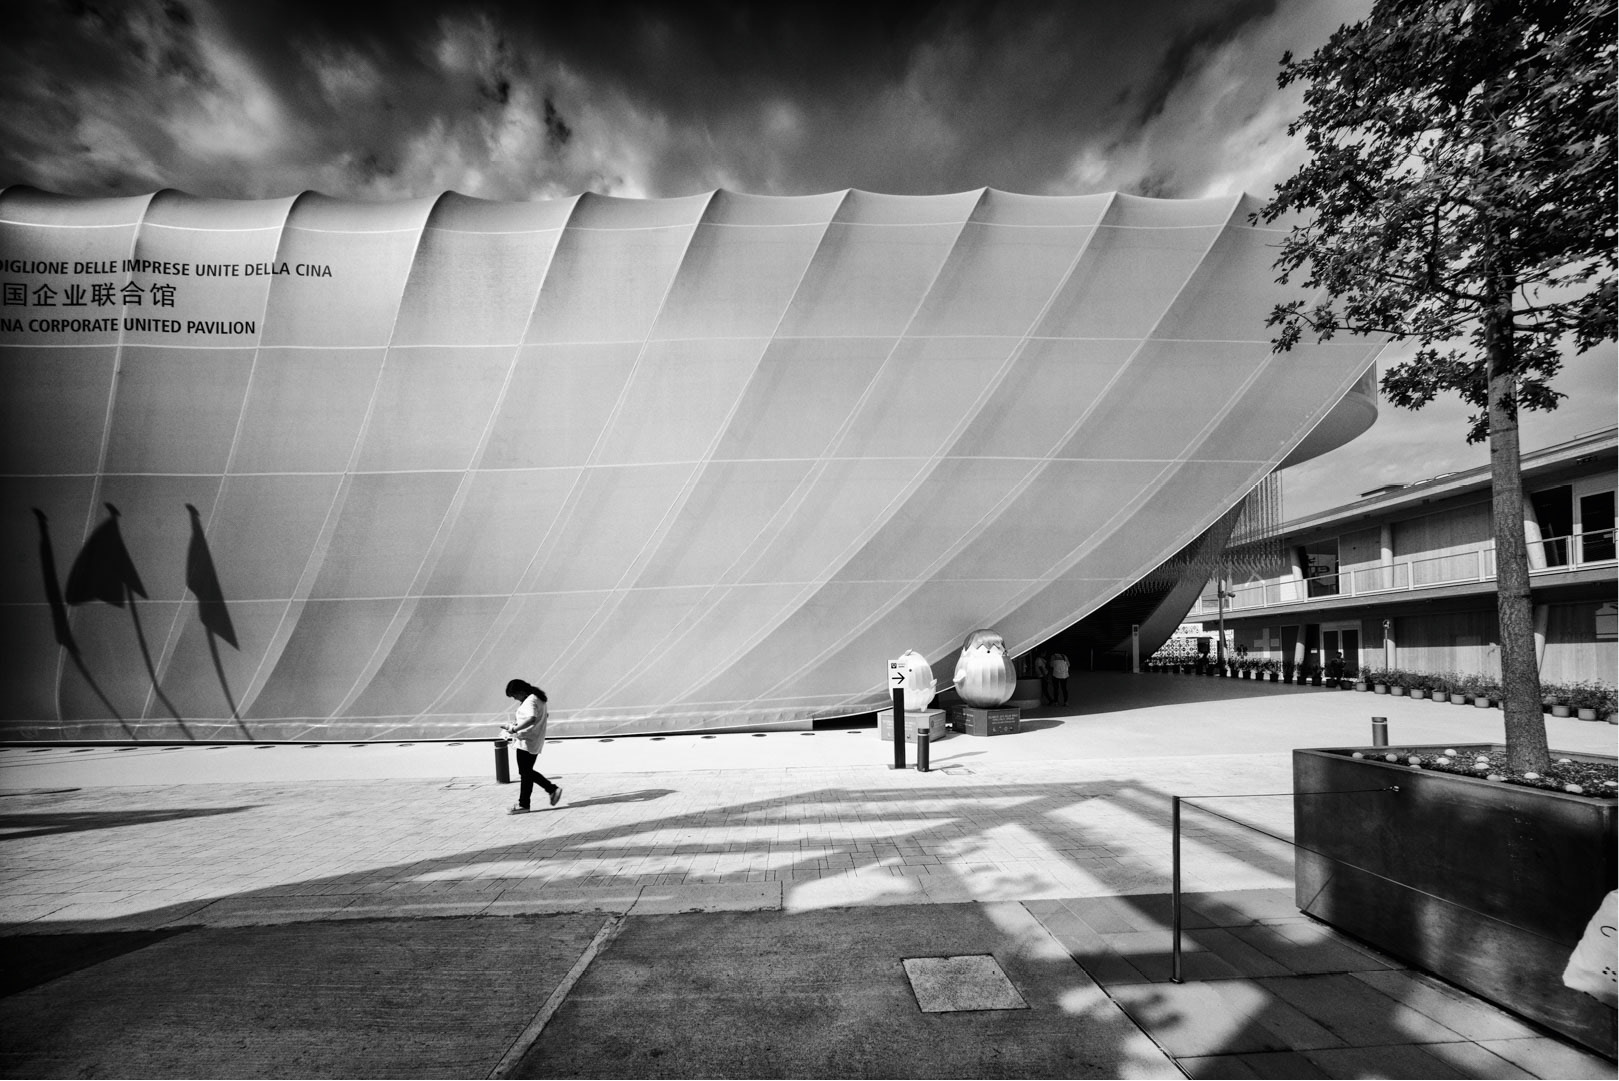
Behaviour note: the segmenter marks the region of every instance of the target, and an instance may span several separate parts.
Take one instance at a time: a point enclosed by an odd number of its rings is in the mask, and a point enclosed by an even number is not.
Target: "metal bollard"
[[[495,739],[494,743],[495,763],[495,778],[497,783],[502,784],[511,783],[509,754],[508,750],[510,741],[505,739]]]
[[[917,728],[917,761],[916,768],[918,772],[926,773],[930,771],[929,760],[929,752],[931,732],[930,727],[924,725]]]
[[[894,747],[894,760],[891,768],[898,770],[906,769],[904,718],[904,703],[905,695],[903,687],[893,689],[892,696],[893,720],[892,730]]]
[[[1388,725],[1387,718],[1373,716],[1372,721],[1372,738],[1374,747],[1388,747]]]

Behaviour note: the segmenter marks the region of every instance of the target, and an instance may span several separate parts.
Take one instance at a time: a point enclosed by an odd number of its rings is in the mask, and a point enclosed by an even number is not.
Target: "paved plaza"
[[[12,961],[0,1013],[6,1076],[468,1076],[1615,1077],[1615,1066],[1302,917],[1292,903],[1290,748],[1369,743],[1371,715],[1387,716],[1395,743],[1477,743],[1501,739],[1501,712],[1336,691],[1188,677],[1085,674],[1074,680],[1073,707],[1032,711],[1017,736],[948,738],[932,748],[930,773],[891,770],[892,748],[872,728],[550,741],[539,767],[565,788],[560,806],[508,817],[516,787],[495,783],[491,744],[0,748],[0,923]],[[1184,983],[1170,983],[1171,797],[1183,796]],[[1555,748],[1613,754],[1614,727],[1549,718]],[[951,993],[933,1003],[925,973],[936,962]]]

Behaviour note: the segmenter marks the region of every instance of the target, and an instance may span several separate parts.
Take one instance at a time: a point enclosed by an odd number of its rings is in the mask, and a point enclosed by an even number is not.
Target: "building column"
[[[1547,562],[1543,536],[1539,521],[1529,497],[1526,492],[1523,502],[1524,528],[1530,571],[1547,568]]]
[[[1382,588],[1393,588],[1396,584],[1393,577],[1394,552],[1392,523],[1384,522],[1380,527],[1380,535],[1379,539],[1380,553],[1379,560],[1385,576]]]

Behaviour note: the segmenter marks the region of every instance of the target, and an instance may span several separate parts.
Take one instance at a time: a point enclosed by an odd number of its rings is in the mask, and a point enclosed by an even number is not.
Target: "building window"
[[[1615,522],[1615,493],[1610,490],[1582,496],[1579,501],[1580,513],[1580,557],[1582,562],[1589,562],[1616,559],[1616,551],[1614,530]]]
[[[1570,539],[1574,529],[1572,487],[1564,485],[1531,494],[1530,501],[1539,528],[1546,567],[1560,567],[1570,565]]]
[[[1619,638],[1619,607],[1613,602],[1605,602],[1598,607],[1595,620],[1596,638],[1600,641],[1613,641]]]
[[[1339,557],[1338,538],[1315,542],[1301,547],[1301,561],[1307,583],[1309,597],[1334,596],[1340,592],[1338,577]]]

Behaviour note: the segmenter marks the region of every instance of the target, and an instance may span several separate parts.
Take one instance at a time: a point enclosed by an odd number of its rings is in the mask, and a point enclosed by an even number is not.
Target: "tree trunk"
[[[1518,421],[1515,405],[1516,378],[1510,362],[1512,345],[1507,331],[1490,334],[1486,347],[1489,374],[1488,409],[1492,496],[1492,514],[1496,556],[1497,594],[1508,767],[1515,772],[1544,771],[1550,764],[1539,682],[1525,532]]]

